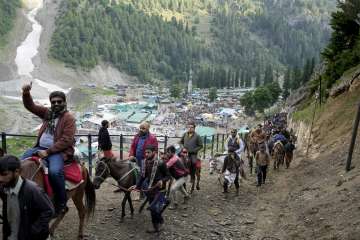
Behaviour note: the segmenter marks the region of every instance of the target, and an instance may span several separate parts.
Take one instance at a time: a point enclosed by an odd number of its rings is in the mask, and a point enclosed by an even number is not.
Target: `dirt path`
[[[150,227],[150,217],[147,211],[135,215],[133,219],[127,216],[124,223],[119,222],[121,212],[120,203],[122,195],[113,193],[114,187],[107,183],[103,184],[97,193],[98,201],[95,217],[90,221],[86,232],[89,234],[89,239],[102,239],[106,240],[123,239],[265,239],[289,239],[287,231],[279,229],[278,225],[284,225],[285,219],[291,217],[291,210],[287,205],[288,197],[295,180],[287,181],[294,170],[292,169],[286,170],[282,169],[278,172],[270,171],[268,182],[263,187],[257,188],[254,174],[242,182],[239,196],[235,196],[234,188],[227,196],[221,193],[222,190],[217,180],[217,175],[210,175],[205,167],[202,175],[201,190],[194,193],[190,201],[176,210],[166,210],[164,215],[165,219],[164,230],[158,238],[145,233],[146,228]],[[71,211],[65,219],[64,223],[60,226],[57,239],[72,239],[68,236],[76,236],[76,225],[77,221],[73,206],[71,206]],[[135,209],[139,208],[139,202],[135,202]]]

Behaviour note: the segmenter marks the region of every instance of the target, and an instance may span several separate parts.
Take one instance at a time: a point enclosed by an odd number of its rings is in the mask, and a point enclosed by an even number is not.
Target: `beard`
[[[55,113],[58,113],[64,110],[65,109],[65,105],[53,105],[55,106],[51,106],[51,110]]]
[[[15,177],[15,173],[12,173],[11,179],[10,181],[5,183],[5,182],[0,184],[1,185],[6,188],[8,188],[15,187],[15,186],[17,182],[17,178]]]

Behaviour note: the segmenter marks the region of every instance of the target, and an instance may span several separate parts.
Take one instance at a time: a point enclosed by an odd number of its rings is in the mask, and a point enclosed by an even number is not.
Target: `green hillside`
[[[19,0],[0,0],[0,47],[4,44],[7,33],[12,29],[14,20],[16,16],[16,12],[17,8],[21,5]]]
[[[186,0],[109,0],[96,1],[83,0],[63,1],[56,23],[56,29],[52,39],[50,53],[52,57],[64,62],[70,67],[90,69],[101,61],[111,63],[120,70],[139,77],[143,81],[148,81],[153,78],[183,82],[188,78],[188,73],[192,68],[195,83],[200,87],[216,86],[220,87],[237,85],[250,86],[253,79],[257,86],[284,73],[287,67],[302,68],[309,59],[319,60],[319,53],[327,43],[330,36],[329,20],[331,11],[335,9],[335,0],[314,1],[310,0]]]

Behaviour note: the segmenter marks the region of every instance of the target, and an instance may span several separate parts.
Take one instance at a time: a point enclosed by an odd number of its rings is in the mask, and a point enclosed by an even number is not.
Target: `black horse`
[[[124,192],[124,196],[122,202],[122,209],[121,220],[122,222],[126,214],[125,213],[125,208],[127,200],[129,203],[131,214],[133,218],[134,210],[131,197],[131,192],[127,190],[136,184],[136,172],[137,170],[130,161],[116,161],[115,159],[101,158],[96,165],[95,177],[93,183],[96,189],[99,189],[101,184],[105,181],[106,178],[110,176],[115,179],[118,184],[119,189]]]

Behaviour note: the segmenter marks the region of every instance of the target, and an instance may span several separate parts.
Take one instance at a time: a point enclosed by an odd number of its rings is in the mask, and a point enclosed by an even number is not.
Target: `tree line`
[[[324,20],[316,11],[327,8],[327,2],[313,3],[309,0],[295,1],[294,6],[285,5],[282,1],[256,1],[244,0],[240,2],[231,0],[218,1],[212,0],[124,0],[120,1],[71,0],[62,2],[60,14],[57,18],[55,31],[51,42],[50,55],[72,67],[92,68],[100,61],[109,62],[122,71],[136,76],[143,81],[148,81],[153,78],[171,80],[170,84],[188,81],[190,68],[193,72],[193,83],[200,88],[216,87],[259,86],[270,82],[285,72],[286,67],[302,69],[306,63],[305,58],[316,57],[328,34],[327,30],[319,27]],[[188,17],[193,15],[198,16],[198,11],[206,12],[212,19],[210,23],[211,44],[207,45],[197,31],[197,25]],[[300,18],[294,24],[290,20],[304,8],[313,10],[314,15],[306,21]],[[167,21],[161,15],[165,10],[182,14],[183,18],[178,19],[174,17]],[[290,7],[296,10],[289,10]]]
[[[20,0],[0,0],[0,40],[3,40],[7,33],[12,29],[16,15],[16,11],[17,9],[20,5]]]

